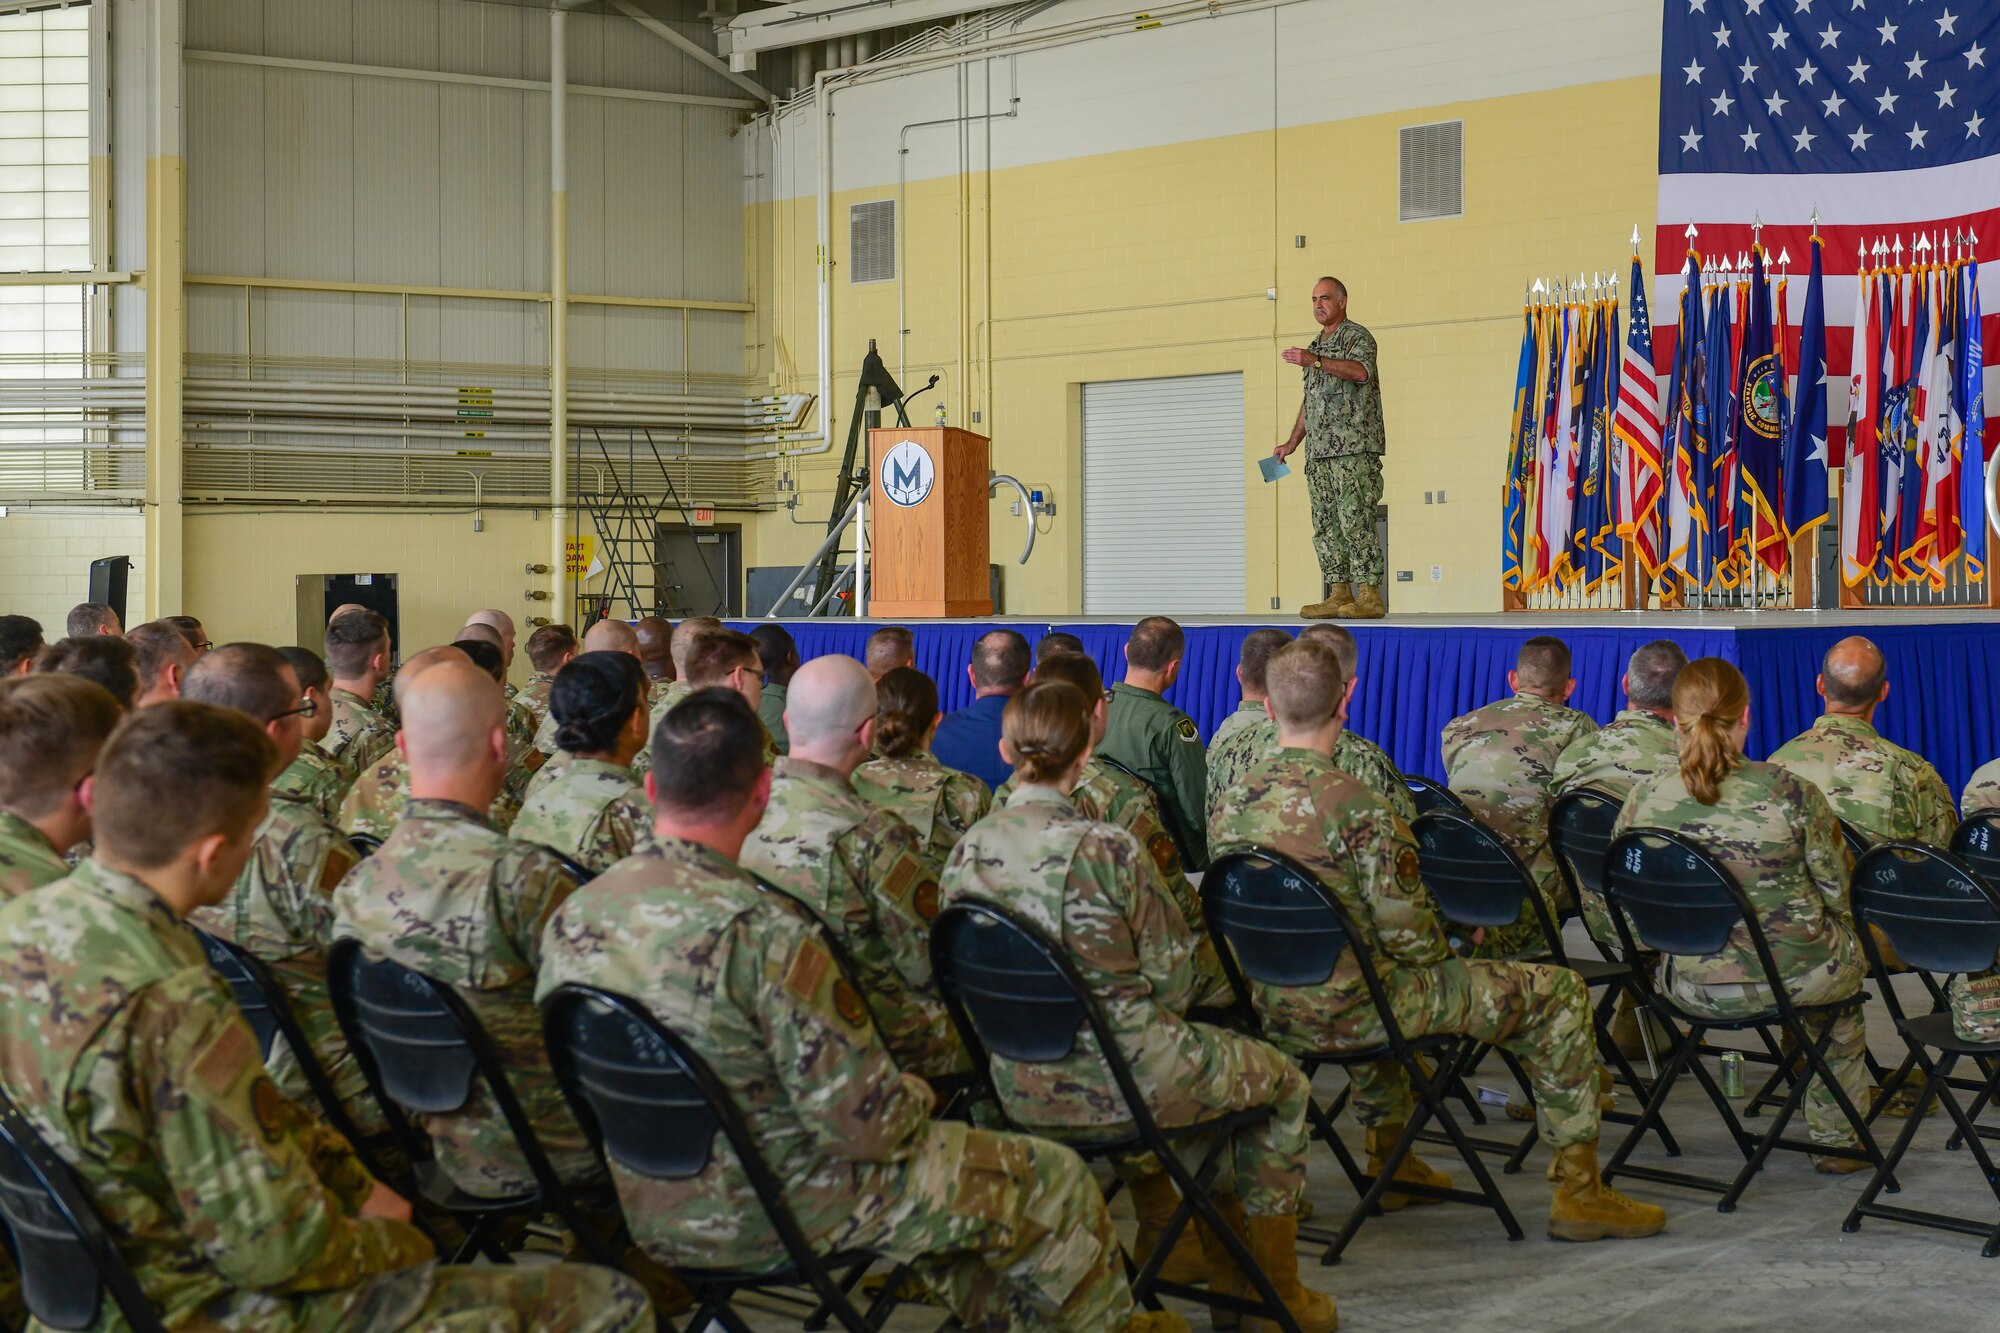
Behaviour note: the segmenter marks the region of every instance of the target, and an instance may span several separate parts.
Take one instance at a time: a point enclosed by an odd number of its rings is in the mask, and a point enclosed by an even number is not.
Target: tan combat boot
[[[1315,619],[1336,618],[1341,612],[1341,608],[1351,602],[1353,597],[1352,585],[1348,583],[1337,583],[1330,585],[1327,596],[1323,601],[1303,607],[1299,613],[1302,618]]]
[[[1207,1271],[1209,1291],[1213,1294],[1242,1297],[1251,1289],[1247,1279],[1227,1249],[1206,1224],[1197,1219],[1196,1225]],[[1214,1196],[1215,1207],[1238,1238],[1247,1238],[1249,1224],[1235,1195]],[[1238,1311],[1210,1307],[1211,1327],[1219,1333],[1239,1329],[1242,1317]]]
[[[1380,1175],[1388,1153],[1404,1132],[1405,1125],[1397,1124],[1366,1128],[1367,1172],[1372,1175]],[[1394,1176],[1394,1180],[1449,1189],[1453,1183],[1448,1175],[1433,1168],[1413,1152],[1405,1155]],[[1391,1190],[1381,1196],[1380,1205],[1385,1212],[1398,1211],[1411,1204],[1426,1205],[1444,1202],[1440,1199],[1402,1193]]]
[[[1362,584],[1357,587],[1352,601],[1338,610],[1338,619],[1377,619],[1386,616],[1386,609],[1381,599],[1379,589],[1374,584]]]
[[[1131,1182],[1129,1192],[1139,1224],[1134,1246],[1134,1261],[1142,1268],[1151,1257],[1167,1224],[1180,1202],[1180,1197],[1171,1178],[1162,1171]],[[1190,1224],[1183,1229],[1158,1274],[1159,1280],[1176,1284],[1196,1284],[1205,1280],[1208,1274],[1202,1247],[1194,1226]]]
[[[1155,1311],[1135,1310],[1123,1327],[1122,1333],[1190,1333],[1190,1326],[1184,1317],[1171,1311]]]
[[[1297,1270],[1298,1218],[1294,1215],[1249,1217],[1247,1238],[1253,1258],[1258,1262],[1302,1333],[1336,1333],[1339,1320],[1333,1296],[1301,1286]],[[1244,1315],[1240,1326],[1243,1333],[1276,1333],[1280,1325],[1266,1318]]]
[[[1557,1151],[1549,1173],[1556,1182],[1547,1234],[1554,1239],[1568,1241],[1592,1241],[1607,1238],[1631,1239],[1655,1235],[1665,1228],[1666,1214],[1662,1208],[1635,1202],[1601,1181],[1595,1140],[1567,1146]]]

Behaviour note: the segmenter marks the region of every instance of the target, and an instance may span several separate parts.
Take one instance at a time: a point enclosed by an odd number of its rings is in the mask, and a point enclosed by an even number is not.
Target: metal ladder
[[[622,472],[600,427],[579,429],[574,438],[576,456],[580,462],[587,436],[594,446],[610,489],[582,490],[579,469],[572,468],[571,476],[578,478],[575,501],[590,517],[600,557],[608,575],[608,591],[592,594],[577,590],[578,628],[611,615],[622,601],[628,619],[665,614],[674,583],[671,570],[660,563],[658,532],[662,514],[676,513],[691,526],[691,517],[647,427],[627,428]],[[650,454],[667,494],[658,498],[629,488],[626,479],[635,475],[639,461]]]

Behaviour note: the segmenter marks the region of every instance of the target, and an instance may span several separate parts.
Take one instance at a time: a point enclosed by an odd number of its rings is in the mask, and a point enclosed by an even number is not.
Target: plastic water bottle
[[[943,429],[947,424],[947,410],[945,404],[941,402],[936,405],[934,416],[936,426]]]

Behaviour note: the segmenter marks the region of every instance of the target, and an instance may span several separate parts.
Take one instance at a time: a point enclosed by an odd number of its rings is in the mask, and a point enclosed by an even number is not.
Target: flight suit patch
[[[1198,729],[1192,720],[1184,717],[1177,723],[1176,730],[1177,735],[1184,741],[1199,744],[1200,738]]]

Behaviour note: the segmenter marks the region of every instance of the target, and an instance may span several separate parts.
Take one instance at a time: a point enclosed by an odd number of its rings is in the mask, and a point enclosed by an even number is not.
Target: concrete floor
[[[1938,1324],[1963,1329],[1993,1328],[2000,1259],[1983,1260],[1977,1238],[1869,1218],[1855,1235],[1842,1234],[1841,1222],[1869,1176],[1821,1177],[1802,1154],[1777,1152],[1732,1214],[1718,1214],[1714,1196],[1645,1182],[1618,1182],[1631,1196],[1669,1209],[1668,1231],[1649,1240],[1567,1245],[1543,1236],[1550,1186],[1544,1177],[1549,1153],[1539,1148],[1517,1176],[1496,1176],[1527,1236],[1510,1244],[1491,1211],[1451,1203],[1369,1220],[1335,1268],[1317,1267],[1317,1247],[1302,1248],[1302,1277],[1338,1298],[1344,1329],[1646,1330],[1873,1329]],[[2000,1207],[1968,1151],[1946,1152],[1950,1121],[1935,1109],[1919,1131],[1899,1172],[1903,1192],[1882,1201],[2000,1222]],[[1698,1085],[1685,1078],[1670,1102],[1670,1125],[1683,1147],[1679,1168],[1707,1175],[1730,1175],[1741,1162]],[[1312,1146],[1307,1189],[1321,1224],[1335,1227],[1357,1200],[1329,1152]],[[1872,1000],[1867,1014],[1871,1048],[1891,1068],[1903,1054],[1884,1008]],[[887,1326],[896,1333],[930,1333],[943,1321],[939,1311],[904,1306]],[[798,1319],[752,1297],[743,1307],[758,1330],[797,1329]],[[1465,1183],[1469,1177],[1447,1146],[1425,1146],[1426,1158]],[[1316,1088],[1324,1101],[1342,1086],[1339,1072],[1324,1070]],[[1666,1163],[1655,1139],[1649,1138],[1634,1163]],[[1344,1137],[1359,1156],[1360,1130],[1343,1116]],[[1112,1211],[1129,1242],[1130,1212],[1121,1200]],[[1208,1328],[1202,1310],[1180,1306],[1198,1333]],[[1881,1119],[1885,1150],[1904,1122]],[[1479,1081],[1496,1086],[1505,1074],[1493,1060]],[[1625,1127],[1607,1125],[1606,1158]],[[1749,1065],[1745,1081],[1755,1087],[1758,1066]],[[1502,1133],[1516,1126],[1495,1116]]]

